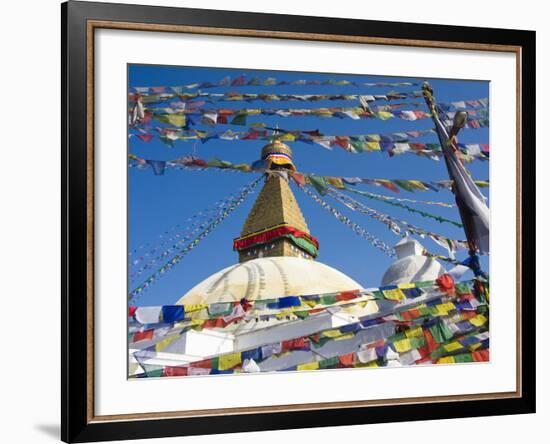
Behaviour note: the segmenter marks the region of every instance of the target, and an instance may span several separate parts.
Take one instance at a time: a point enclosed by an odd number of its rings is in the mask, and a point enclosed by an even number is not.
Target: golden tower
[[[292,162],[292,150],[278,139],[262,148],[262,158],[267,169],[265,183],[252,208],[246,220],[240,235],[234,242],[234,248],[239,254],[239,262],[242,263],[256,258],[282,256],[300,257],[306,259],[314,259],[317,255],[319,245],[317,241],[310,233],[303,215],[288,182],[288,175],[296,170]]]

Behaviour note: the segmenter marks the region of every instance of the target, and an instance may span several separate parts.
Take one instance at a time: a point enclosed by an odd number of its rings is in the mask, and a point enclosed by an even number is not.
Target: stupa
[[[233,247],[238,253],[239,263],[224,269],[205,279],[186,293],[177,303],[182,304],[210,304],[220,302],[267,299],[291,295],[293,296],[326,293],[358,289],[361,285],[339,271],[315,260],[319,250],[319,242],[312,235],[289,184],[288,171],[295,171],[290,148],[278,139],[262,148],[261,157],[267,170],[264,185],[247,217],[239,237],[234,240]]]
[[[420,242],[410,237],[404,237],[394,246],[397,256],[397,260],[391,264],[383,275],[381,283],[382,286],[402,284],[413,282],[426,281],[434,280],[446,272],[445,268],[436,260],[423,254],[425,249]]]

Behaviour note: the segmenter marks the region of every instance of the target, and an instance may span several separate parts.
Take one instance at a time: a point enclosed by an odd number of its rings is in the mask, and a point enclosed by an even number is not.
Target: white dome
[[[259,258],[235,265],[224,269],[207,278],[186,293],[176,304],[210,303],[236,301],[243,299],[254,300],[276,298],[284,296],[290,296],[318,294],[353,290],[361,288],[360,284],[333,268],[316,261],[293,257],[283,256]]]

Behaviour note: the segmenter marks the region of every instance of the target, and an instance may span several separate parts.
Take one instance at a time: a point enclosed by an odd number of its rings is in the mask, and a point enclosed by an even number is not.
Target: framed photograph
[[[62,440],[81,442],[526,413],[535,412],[535,92],[535,32],[71,1],[62,5],[63,115]]]

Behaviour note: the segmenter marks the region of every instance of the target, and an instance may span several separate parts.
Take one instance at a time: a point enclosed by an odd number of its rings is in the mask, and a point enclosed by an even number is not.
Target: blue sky
[[[155,176],[150,168],[143,170],[130,168],[128,172],[128,247],[130,252],[137,249],[141,253],[130,257],[136,258],[164,240],[161,236],[178,224],[184,229],[193,215],[210,207],[217,201],[253,181],[258,175],[215,170],[191,171],[168,169],[163,176]],[[175,86],[207,81],[216,82],[226,76],[275,77],[277,81],[343,79],[365,82],[430,81],[439,103],[489,97],[489,82],[338,74],[143,65],[128,65],[128,83],[130,87],[149,86]],[[390,158],[386,153],[351,154],[337,147],[331,150],[301,142],[291,142],[295,164],[299,171],[324,175],[400,179],[447,180],[448,175],[443,161],[434,161],[408,153]],[[154,284],[134,302],[138,305],[158,305],[174,303],[192,287],[211,274],[237,262],[237,253],[232,250],[232,240],[239,235],[245,219],[260,189],[256,191],[173,269]],[[292,184],[293,189],[311,232],[320,241],[319,261],[338,269],[366,287],[378,286],[384,272],[392,260],[337,220]],[[207,142],[177,141],[172,149],[156,138],[148,143],[133,137],[129,140],[128,152],[146,159],[167,160],[194,153],[198,158],[209,159],[215,157],[236,163],[256,161],[265,141],[227,141],[216,139]],[[348,119],[308,117],[261,116],[249,116],[246,123],[260,122],[286,129],[319,130],[325,135],[355,135],[425,129],[434,127],[430,118],[411,122],[396,118],[383,121],[376,119]],[[312,85],[304,86],[274,86],[207,88],[203,92],[225,92],[309,94],[384,94],[391,90],[412,91],[420,87],[402,87],[398,88]],[[464,231],[449,224],[443,224],[383,203],[352,195],[371,208],[437,233],[456,239],[465,239]],[[207,104],[207,108],[285,108],[350,107],[357,106],[357,102],[343,101],[293,102],[266,102],[256,101]],[[325,201],[391,246],[399,240],[385,225],[360,213],[351,211],[329,197]],[[410,193],[402,190],[398,196],[382,188],[359,185],[357,189],[401,197],[454,203],[453,195],[447,191]],[[458,137],[461,143],[489,143],[489,129],[464,129]],[[408,204],[418,209],[459,221],[458,210],[430,205]],[[478,161],[466,165],[475,179],[489,179],[489,162]],[[444,250],[428,238],[419,240],[433,253],[446,254]],[[214,129],[244,131],[249,126],[217,125]],[[128,284],[130,291],[150,275],[146,272]],[[435,133],[412,142],[436,142]],[[390,102],[423,102],[421,98]],[[487,271],[488,259],[482,258],[482,265]],[[212,129],[199,124],[196,129]],[[488,197],[488,189],[481,190]],[[464,251],[457,258],[466,257]]]

